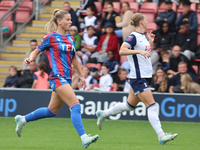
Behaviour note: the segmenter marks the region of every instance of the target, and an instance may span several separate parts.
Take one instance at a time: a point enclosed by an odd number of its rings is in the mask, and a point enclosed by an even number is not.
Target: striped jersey
[[[71,34],[62,35],[58,33],[55,31],[51,32],[53,33],[48,34],[43,38],[41,42],[38,46],[37,49],[39,49],[41,51],[47,50],[46,51],[50,66],[52,70],[50,75],[50,79],[61,76],[67,78],[67,79],[71,79],[72,77],[72,71],[71,66],[72,60],[76,52],[74,42],[73,36],[69,35]]]
[[[134,79],[139,78],[151,78],[152,76],[152,68],[151,57],[148,58],[143,56],[139,54],[135,54],[137,55],[127,55],[128,61],[130,65],[130,78]],[[151,48],[150,44],[145,35],[145,34],[137,32],[132,32],[127,38],[124,42],[129,48],[129,49],[134,50],[138,50],[151,52]]]

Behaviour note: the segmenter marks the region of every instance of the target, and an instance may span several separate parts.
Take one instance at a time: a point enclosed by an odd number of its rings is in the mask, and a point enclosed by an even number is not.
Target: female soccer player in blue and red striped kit
[[[69,30],[72,23],[71,20],[71,15],[66,11],[60,11],[57,9],[53,11],[53,16],[46,26],[46,29],[52,32],[44,37],[40,45],[31,53],[29,58],[26,58],[24,63],[28,64],[37,57],[40,52],[46,50],[47,55],[49,60],[52,71],[49,79],[50,85],[53,91],[51,97],[50,104],[46,107],[40,108],[24,116],[18,115],[15,118],[17,124],[16,131],[19,137],[20,137],[23,128],[27,122],[33,121],[44,118],[50,117],[54,117],[63,104],[64,102],[70,107],[71,111],[71,120],[82,141],[83,147],[86,148],[92,143],[98,140],[99,135],[91,136],[87,135],[84,129],[82,122],[81,113],[80,114],[81,109],[80,104],[71,86],[71,82],[72,74],[71,65],[73,64],[75,68],[78,72],[83,86],[86,85],[84,77],[82,73],[80,65],[76,57],[76,52],[73,37],[69,34],[65,34]]]

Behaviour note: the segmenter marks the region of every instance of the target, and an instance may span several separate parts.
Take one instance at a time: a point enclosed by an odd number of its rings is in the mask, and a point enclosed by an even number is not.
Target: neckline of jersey
[[[53,32],[61,36],[62,36],[66,37],[64,36],[70,35],[66,33],[65,35],[59,34],[59,33],[55,31]]]
[[[142,35],[144,35],[144,33],[139,32],[135,31],[133,31]]]

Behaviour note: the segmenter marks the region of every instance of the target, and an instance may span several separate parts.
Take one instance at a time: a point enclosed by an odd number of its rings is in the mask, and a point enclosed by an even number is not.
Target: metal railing
[[[7,18],[11,15],[15,14],[15,12],[20,6],[21,8],[20,4],[24,2],[26,0],[19,0],[17,1],[16,1],[14,5],[0,18],[0,48],[4,47],[9,41],[13,39],[13,37],[15,37],[18,32],[29,22],[30,22],[31,18],[32,20],[35,15],[35,20],[38,20],[39,18],[39,12],[40,8],[46,5],[50,0],[48,0],[44,3],[41,3],[40,0],[33,0],[33,10],[28,20],[26,21],[12,34],[11,35],[4,43],[3,40],[3,31],[2,33],[3,22],[6,21]]]

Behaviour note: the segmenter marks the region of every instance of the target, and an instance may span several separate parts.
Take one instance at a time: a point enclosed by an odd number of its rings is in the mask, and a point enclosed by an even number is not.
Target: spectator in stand
[[[72,22],[71,26],[75,26],[79,29],[78,30],[80,29],[79,24],[78,18],[75,12],[71,7],[69,2],[65,2],[63,5],[63,10],[68,11],[69,12],[71,16],[71,20]]]
[[[48,89],[50,86],[48,79],[48,74],[45,72],[46,68],[46,64],[45,62],[42,62],[38,63],[38,68],[37,66],[38,71],[34,72],[33,77],[33,81],[32,88],[35,89]]]
[[[36,69],[36,63],[34,59],[33,61],[29,63],[29,66],[28,64],[29,69],[25,70],[22,71],[21,75],[18,79],[18,86],[21,88],[31,88],[33,83],[33,76],[34,72],[38,71]]]
[[[9,76],[7,76],[7,77],[3,86],[3,87],[8,88],[6,87],[15,88],[17,87],[18,77],[17,72],[17,68],[14,66],[10,66],[9,69]]]
[[[78,86],[79,76],[73,65],[72,66],[72,88],[74,89],[78,89]]]
[[[167,73],[171,75],[171,78],[174,74],[175,75],[179,73],[178,68],[178,64],[183,61],[184,62],[187,64],[188,71],[194,74],[196,74],[190,62],[187,58],[187,57],[182,54],[181,55],[181,50],[180,46],[176,45],[172,48],[172,55],[170,57],[168,65]]]
[[[191,58],[195,56],[195,52],[197,43],[197,35],[196,31],[190,31],[189,26],[190,26],[188,22],[182,22],[181,26],[180,24],[180,29],[178,34],[177,35],[175,44],[180,46],[182,50],[181,53],[186,56],[190,61],[191,59]]]
[[[198,26],[197,16],[196,12],[192,11],[190,11],[190,7],[191,3],[189,0],[184,0],[183,5],[183,12],[178,18],[175,23],[175,25],[179,27],[180,26],[182,22],[188,21],[190,26],[189,29],[195,31],[197,30]]]
[[[123,13],[122,21],[120,22],[116,22],[116,26],[119,28],[122,28],[122,30],[116,30],[115,33],[119,38],[123,37],[123,41],[127,40],[126,39],[135,29],[134,27],[130,25],[130,19],[133,15],[133,13],[128,2],[124,2],[121,4],[122,8],[122,15]]]
[[[108,22],[105,25],[106,30],[106,34],[105,34],[100,37],[100,41],[98,43],[97,48],[97,52],[93,53],[91,56],[92,60],[89,61],[92,62],[98,63],[96,62],[102,63],[106,61],[107,59],[108,61],[107,53],[109,50],[113,50],[115,53],[115,60],[119,61],[118,60],[119,55],[118,52],[118,38],[114,33],[114,25],[112,23]]]
[[[164,68],[160,66],[161,67],[158,67],[154,76],[152,79],[151,83],[151,87],[156,89],[153,90],[155,91],[153,92],[168,92],[169,88],[169,79],[166,73],[165,72]]]
[[[181,90],[185,91],[183,92],[186,93],[192,93],[196,94],[199,93],[200,95],[200,85],[194,82],[189,74],[185,73],[186,74],[182,74],[181,77]]]
[[[47,56],[46,51],[42,51],[44,52],[41,52],[40,59],[39,58],[39,63],[42,62],[43,62],[47,65],[46,66],[45,72],[49,75],[50,75],[51,69],[50,64],[49,66],[49,61]]]
[[[155,23],[161,28],[162,28],[161,26],[162,22],[167,22],[170,28],[174,29],[175,28],[176,12],[175,13],[172,9],[172,1],[170,0],[165,0],[165,10],[164,12],[160,12],[155,19]]]
[[[34,39],[30,41],[30,46],[31,50],[27,52],[26,53],[24,60],[27,58],[29,58],[29,56],[33,50],[34,51],[37,47],[37,40]],[[39,63],[40,55],[42,54],[40,54],[36,57],[35,61],[37,65]],[[28,69],[28,66],[26,65],[22,65],[22,70]],[[24,61],[23,60],[23,62],[24,62]]]
[[[162,50],[164,51],[161,51],[160,55],[162,59],[162,63],[161,66],[165,69],[163,70],[167,70],[168,69],[168,65],[170,56],[169,52],[166,50]]]
[[[75,26],[71,26],[70,31],[69,29],[69,33],[74,37],[75,45],[76,52],[77,50],[78,52],[81,48],[81,37],[78,33],[78,28]]]
[[[98,28],[97,19],[94,15],[94,8],[90,6],[87,8],[87,15],[88,16],[84,17],[84,26],[85,24],[84,32],[82,33],[80,33],[80,35],[87,34],[87,27],[89,26],[93,26],[96,31]]]
[[[109,73],[113,78],[117,73],[118,69],[118,65],[120,65],[117,63],[119,62],[114,59],[115,55],[115,52],[113,50],[109,50],[107,53],[109,60],[106,61],[102,64],[107,64],[109,67]]]
[[[154,45],[151,45],[151,60],[152,66],[153,72],[152,70],[152,75],[154,75],[158,66],[159,64],[160,66],[159,58],[160,60],[160,57],[156,50],[155,49],[155,42]]]
[[[118,76],[114,79],[113,87],[113,91],[120,91],[129,92],[130,87],[129,84],[127,80],[127,73],[125,69],[124,68],[120,68],[118,72]]]
[[[91,6],[94,8],[94,12],[97,13],[97,11],[94,3],[93,0],[80,0],[80,4],[81,3],[79,8],[77,9],[76,14],[78,18],[80,15],[80,13],[86,13],[87,12],[86,9]]]
[[[119,16],[119,14],[114,11],[114,8],[112,2],[108,2],[106,6],[107,10],[104,15],[103,19],[101,21],[101,30],[96,33],[96,34],[99,39],[101,35],[105,34],[105,27],[104,27],[106,22],[111,22],[114,26],[115,30],[116,28],[115,23],[116,25],[115,18],[117,16]]]
[[[159,53],[163,50],[169,50],[167,51],[171,52],[171,50],[174,45],[175,37],[176,33],[172,31],[171,30],[169,26],[168,22],[162,22],[160,25],[160,27],[158,31],[156,43],[156,48],[158,53]]]
[[[88,26],[87,29],[87,33],[89,34],[84,34],[82,40],[82,46],[81,51],[78,51],[77,54],[81,59],[82,56],[82,64],[85,65],[89,59],[90,56],[95,52],[97,47],[98,39],[97,37],[93,35],[94,33],[94,27],[92,26]]]
[[[172,77],[171,81],[170,82],[169,92],[172,93],[183,93],[183,91],[181,89],[181,75],[187,73],[188,73],[194,82],[198,82],[197,81],[195,76],[196,75],[191,72],[190,73],[187,67],[187,63],[183,62],[180,62],[178,65],[178,73]]]
[[[124,61],[121,65],[120,68],[124,68],[126,71],[128,75],[130,72],[130,65],[128,61]]]
[[[111,85],[113,84],[113,80],[109,73],[109,66],[107,64],[103,64],[101,67],[101,71],[103,75],[102,77],[101,75],[99,82],[99,87],[101,87],[97,90],[104,91],[110,91],[111,89]]]
[[[83,66],[82,69],[83,74],[86,82],[86,86],[85,90],[88,91],[92,90],[93,88],[93,84],[98,82],[95,80],[97,79],[95,79],[91,76],[89,74],[89,70],[87,66]],[[83,90],[82,83],[80,82],[79,81],[78,86],[79,90]]]

